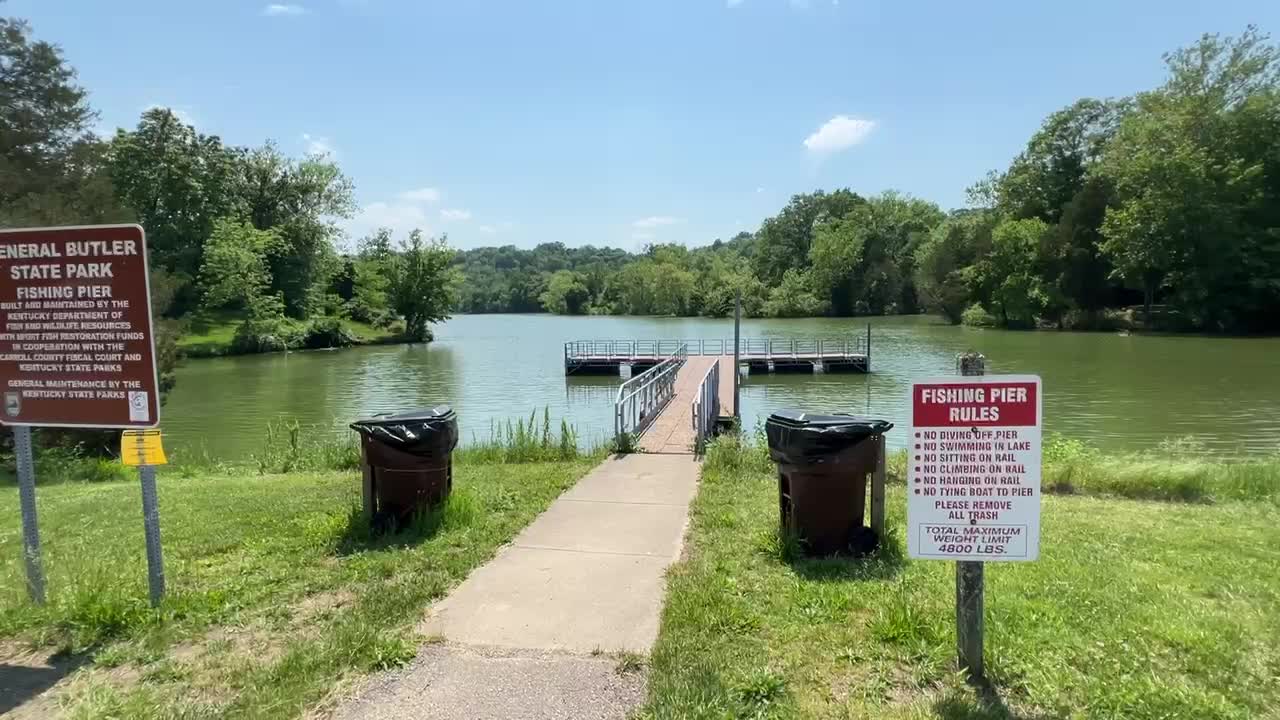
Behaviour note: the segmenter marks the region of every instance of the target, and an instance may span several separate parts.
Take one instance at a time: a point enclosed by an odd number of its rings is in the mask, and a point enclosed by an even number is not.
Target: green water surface
[[[905,429],[907,387],[913,379],[954,373],[954,355],[974,349],[988,356],[988,372],[1040,374],[1043,379],[1046,429],[1085,439],[1107,450],[1133,450],[1156,447],[1163,439],[1194,435],[1217,452],[1259,454],[1280,451],[1280,339],[1122,335],[1106,333],[1017,332],[953,327],[929,317],[871,318],[873,374],[751,375],[742,388],[743,419],[749,426],[779,407],[797,407],[814,411],[847,411],[890,419]],[[732,338],[732,321],[697,318],[573,317],[545,315],[477,315],[458,317],[436,328],[437,341],[428,345],[374,347],[186,361],[178,373],[178,383],[161,415],[170,447],[201,448],[218,457],[240,458],[259,449],[264,426],[273,419],[295,418],[324,432],[341,432],[352,418],[446,402],[458,411],[464,443],[489,434],[491,423],[549,407],[553,419],[568,418],[586,439],[603,439],[611,433],[613,398],[620,380],[612,377],[564,377],[563,342],[584,339]],[[866,333],[867,319],[744,320],[743,337],[834,338]],[[890,445],[901,446],[903,431],[889,433]]]

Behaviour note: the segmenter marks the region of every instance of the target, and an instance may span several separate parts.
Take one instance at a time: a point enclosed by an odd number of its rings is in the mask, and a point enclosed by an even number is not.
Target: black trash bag
[[[458,440],[457,416],[448,405],[432,407],[399,413],[378,415],[351,423],[349,427],[365,437],[406,453],[421,456],[431,456],[450,452],[457,446]]]
[[[771,458],[776,464],[803,465],[817,463],[834,454],[859,444],[865,439],[882,434],[894,427],[889,421],[845,414],[815,414],[797,410],[778,410],[767,419],[765,427]]]

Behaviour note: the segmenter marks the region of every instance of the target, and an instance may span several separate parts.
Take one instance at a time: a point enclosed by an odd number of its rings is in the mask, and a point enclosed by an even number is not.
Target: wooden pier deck
[[[732,357],[718,356],[690,356],[678,372],[675,383],[675,394],[667,405],[639,436],[637,445],[640,450],[647,453],[692,454],[696,436],[692,414],[692,405],[702,379],[713,364],[720,363],[719,388],[720,419],[728,420],[734,415]]]

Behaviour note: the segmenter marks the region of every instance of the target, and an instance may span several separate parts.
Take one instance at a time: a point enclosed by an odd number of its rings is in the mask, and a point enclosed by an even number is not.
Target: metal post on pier
[[[735,303],[734,346],[733,383],[734,423],[736,427],[741,428],[740,395],[740,335],[741,313],[741,288],[736,292]]]

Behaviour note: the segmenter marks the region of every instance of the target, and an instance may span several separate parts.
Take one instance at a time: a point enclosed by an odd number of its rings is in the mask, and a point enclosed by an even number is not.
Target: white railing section
[[[583,359],[606,361],[613,360],[656,359],[669,357],[682,347],[689,356],[722,356],[734,354],[733,339],[690,339],[686,340],[601,340],[575,341],[564,343],[565,361]],[[803,357],[810,358],[844,358],[869,355],[870,337],[835,338],[819,339],[769,338],[741,339],[739,346],[741,357],[751,359]]]
[[[615,436],[621,444],[625,442],[624,438],[641,434],[674,396],[676,378],[688,355],[687,348],[681,344],[674,348],[666,358],[652,368],[624,382],[617,391],[615,402]]]
[[[720,361],[712,364],[703,378],[692,404],[692,418],[695,434],[695,454],[704,455],[707,442],[715,431],[715,425],[720,413],[719,385],[720,381]]]

